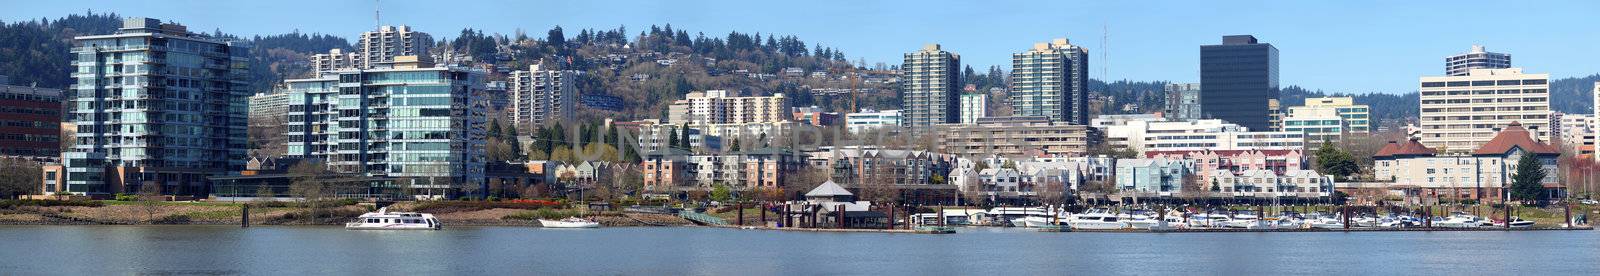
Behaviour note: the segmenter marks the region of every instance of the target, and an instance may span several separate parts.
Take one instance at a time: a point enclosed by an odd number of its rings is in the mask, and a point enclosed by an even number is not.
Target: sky
[[[902,54],[934,42],[962,56],[963,63],[981,71],[994,64],[1009,71],[1010,54],[1061,36],[1090,49],[1091,78],[1111,80],[1198,82],[1199,45],[1219,44],[1223,35],[1249,34],[1280,49],[1281,84],[1348,93],[1393,93],[1415,91],[1419,76],[1443,75],[1443,57],[1468,51],[1475,43],[1513,56],[1513,65],[1534,73],[1549,73],[1554,78],[1585,76],[1600,72],[1600,1],[978,1],[472,1],[310,1],[300,0],[238,1],[162,0],[157,1],[9,1],[0,12],[0,20],[12,21],[59,17],[90,10],[176,21],[195,30],[216,30],[246,36],[292,32],[327,33],[352,39],[375,26],[374,9],[380,9],[382,25],[409,25],[443,39],[454,38],[464,27],[511,35],[520,30],[539,38],[552,26],[562,26],[570,37],[583,28],[610,29],[625,24],[632,35],[654,23],[723,38],[730,31],[797,36],[811,45],[820,44],[844,51],[850,60],[898,64]]]

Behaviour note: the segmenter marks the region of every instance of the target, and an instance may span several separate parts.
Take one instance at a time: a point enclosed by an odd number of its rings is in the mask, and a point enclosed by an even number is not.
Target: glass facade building
[[[1223,37],[1223,45],[1204,45],[1200,47],[1201,99],[1202,112],[1206,118],[1220,119],[1259,131],[1271,129],[1276,125],[1273,121],[1277,116],[1277,102],[1279,95],[1278,50],[1270,44],[1258,42],[1252,35],[1235,35]]]
[[[203,196],[209,192],[206,177],[242,170],[246,159],[247,91],[248,69],[245,48],[227,41],[188,32],[185,26],[162,23],[159,19],[126,18],[121,29],[115,34],[76,37],[72,51],[75,56],[73,77],[77,82],[67,91],[68,121],[77,126],[73,149],[62,154],[66,172],[66,192],[85,194],[133,193],[148,185],[158,185],[161,193]]]
[[[485,73],[474,69],[433,67],[429,68],[398,68],[352,69],[324,72],[316,78],[285,80],[288,98],[287,156],[322,160],[335,172],[393,179],[383,183],[373,183],[375,189],[404,187],[450,191],[468,185],[484,185],[486,122],[486,101],[482,101]]]

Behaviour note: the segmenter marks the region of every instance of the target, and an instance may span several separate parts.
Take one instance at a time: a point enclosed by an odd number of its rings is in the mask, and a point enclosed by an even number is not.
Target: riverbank
[[[242,225],[244,205],[249,205],[249,219],[251,225],[342,225],[360,215],[374,210],[371,206],[358,204],[352,201],[330,202],[312,207],[297,203],[217,202],[184,202],[118,201],[107,200],[101,201],[53,202],[29,202],[9,204],[0,209],[0,225]],[[513,226],[540,227],[536,219],[578,216],[591,217],[606,227],[686,226],[693,223],[673,215],[613,212],[588,212],[576,209],[541,208],[511,204],[468,202],[403,202],[388,207],[393,211],[419,211],[432,213],[446,226]]]

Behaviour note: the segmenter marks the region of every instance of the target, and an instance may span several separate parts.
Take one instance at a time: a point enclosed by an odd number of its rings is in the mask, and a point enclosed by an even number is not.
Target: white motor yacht
[[[360,216],[353,221],[345,224],[346,229],[359,230],[438,230],[443,227],[434,216],[426,213],[406,212],[387,212],[386,207],[384,207],[375,212],[366,213]]]
[[[1117,215],[1110,213],[1103,209],[1094,209],[1082,214],[1075,214],[1068,222],[1070,227],[1075,230],[1118,230],[1128,228],[1127,224],[1121,221]]]
[[[1232,217],[1233,218],[1224,225],[1229,228],[1250,228],[1257,227],[1259,217],[1254,214],[1254,213],[1246,211],[1237,213]]]
[[[1320,218],[1310,219],[1307,224],[1309,228],[1324,229],[1342,229],[1346,226],[1338,218],[1332,217],[1318,217]]]
[[[1441,220],[1433,221],[1431,226],[1445,228],[1474,228],[1479,227],[1483,224],[1483,220],[1479,217],[1464,213],[1465,212],[1456,212]]]

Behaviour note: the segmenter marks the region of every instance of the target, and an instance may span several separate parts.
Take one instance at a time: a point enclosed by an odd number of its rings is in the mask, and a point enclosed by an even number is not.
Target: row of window
[[[1547,79],[1525,79],[1523,80],[1489,80],[1467,81],[1432,82],[1423,82],[1421,87],[1455,87],[1478,86],[1516,85],[1542,85],[1547,84]]]

